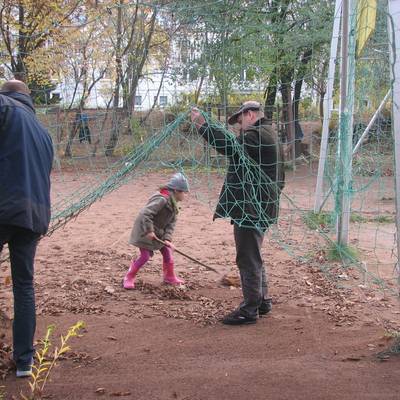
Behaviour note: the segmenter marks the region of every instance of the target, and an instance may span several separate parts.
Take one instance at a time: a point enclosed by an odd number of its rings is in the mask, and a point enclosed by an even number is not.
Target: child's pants
[[[149,259],[153,256],[154,252],[150,250],[142,248],[139,248],[140,252],[140,256],[134,261],[133,266],[137,269],[141,268]],[[168,264],[173,262],[172,252],[171,248],[165,246],[160,249],[160,251],[163,257],[163,260],[164,264]]]

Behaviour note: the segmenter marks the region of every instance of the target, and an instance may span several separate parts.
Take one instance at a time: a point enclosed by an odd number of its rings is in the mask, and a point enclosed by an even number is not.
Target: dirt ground
[[[240,302],[241,292],[234,279],[227,283],[220,280],[226,274],[236,277],[235,256],[232,228],[227,221],[212,221],[212,209],[192,195],[182,206],[173,241],[178,248],[218,270],[218,274],[208,271],[176,253],[175,258],[177,273],[188,282],[183,288],[172,288],[161,284],[161,255],[157,254],[138,274],[138,290],[128,291],[121,288],[121,281],[136,250],[127,244],[130,229],[136,213],[158,186],[169,177],[167,173],[153,173],[129,183],[95,204],[67,226],[41,241],[36,258],[37,339],[43,338],[47,325],[57,324],[54,341],[79,319],[87,324],[82,337],[71,339],[71,351],[58,364],[45,391],[46,399],[92,399],[116,397],[147,400],[166,399],[194,400],[235,399],[392,399],[400,399],[400,383],[398,376],[400,357],[388,351],[394,342],[387,333],[400,327],[398,299],[360,283],[360,277],[354,274],[350,284],[341,288],[320,271],[317,263],[324,254],[316,253],[314,258],[306,260],[293,257],[269,235],[264,242],[263,255],[269,272],[270,290],[274,305],[272,313],[251,326],[235,327],[223,326],[218,320]],[[0,308],[5,316],[11,316],[12,295],[8,267],[3,264],[0,268]],[[306,253],[315,243],[315,236],[293,219],[290,240]],[[0,383],[7,399],[17,398],[20,391],[28,392],[28,380],[16,380],[13,371],[9,371]],[[11,340],[11,325],[3,318],[0,334],[0,361],[6,362]],[[289,176],[286,190],[306,199],[314,177],[297,179],[295,190]],[[289,204],[282,202],[282,215],[288,212]],[[289,221],[283,218],[281,232]]]

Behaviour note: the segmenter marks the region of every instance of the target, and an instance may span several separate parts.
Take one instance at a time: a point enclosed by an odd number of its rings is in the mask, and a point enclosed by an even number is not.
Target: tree
[[[51,87],[51,75],[55,72],[53,68],[59,45],[67,39],[65,27],[74,22],[75,13],[84,2],[80,0],[20,0],[16,1],[4,0],[0,10],[0,30],[7,56],[2,60],[5,67],[15,78],[25,81],[32,87],[40,89]]]
[[[59,66],[59,79],[68,89],[73,88],[72,96],[67,107],[68,110],[76,108],[81,112],[86,106],[86,102],[97,83],[107,76],[111,76],[111,66],[113,57],[113,53],[110,49],[109,32],[106,27],[102,27],[98,21],[101,19],[103,10],[97,7],[96,8],[82,9],[79,18],[82,21],[94,21],[82,27],[82,28],[71,33],[69,45],[62,48],[63,60]],[[68,134],[68,138],[65,150],[65,157],[72,157],[72,143],[79,127],[75,124]]]
[[[159,14],[159,9],[156,2],[151,7],[143,6],[136,2],[134,6],[126,4],[124,0],[118,0],[118,6],[115,12],[113,11],[107,24],[113,27],[113,32],[111,36],[115,57],[115,78],[113,108],[113,127],[109,141],[106,148],[106,155],[112,155],[120,133],[119,125],[118,109],[122,98],[123,111],[128,120],[132,117],[135,105],[135,95],[139,81],[143,76],[145,67],[152,64],[153,69],[160,57],[167,57],[169,53],[169,37],[166,33],[162,23],[162,19]],[[128,123],[128,133],[132,134],[132,126]],[[122,96],[120,92],[122,88]]]

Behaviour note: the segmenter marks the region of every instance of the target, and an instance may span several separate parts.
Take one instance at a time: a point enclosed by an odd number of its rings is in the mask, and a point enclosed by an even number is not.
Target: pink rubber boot
[[[180,285],[186,283],[181,279],[176,276],[174,272],[174,263],[172,262],[166,263],[168,262],[164,262],[163,265],[163,269],[164,283],[172,285]]]
[[[135,278],[137,273],[141,267],[142,266],[135,266],[135,264],[133,261],[127,273],[124,278],[123,282],[123,286],[124,288],[129,290],[131,289],[135,289]]]

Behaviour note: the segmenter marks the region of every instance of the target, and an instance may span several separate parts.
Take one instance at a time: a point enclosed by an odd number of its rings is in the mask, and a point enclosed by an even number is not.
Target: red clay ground
[[[262,251],[269,269],[270,290],[274,300],[273,312],[253,326],[227,327],[220,324],[217,319],[240,302],[241,292],[238,287],[221,285],[222,275],[236,273],[232,229],[226,221],[211,222],[212,211],[192,196],[182,207],[174,240],[177,247],[217,269],[220,273],[207,272],[176,253],[177,272],[189,282],[183,290],[161,286],[161,257],[158,253],[139,274],[137,291],[126,291],[121,288],[121,280],[136,249],[126,244],[135,214],[158,185],[167,179],[167,174],[152,174],[126,185],[99,202],[77,219],[41,242],[37,255],[36,278],[38,320],[37,338],[42,338],[48,324],[57,324],[57,334],[65,333],[68,327],[82,319],[86,324],[84,335],[71,341],[72,350],[57,366],[45,392],[49,399],[92,399],[116,397],[147,400],[166,399],[206,400],[221,399],[400,399],[400,383],[398,376],[400,357],[385,353],[391,343],[385,334],[389,328],[399,328],[399,308],[395,298],[385,296],[378,291],[353,285],[352,290],[339,289],[320,272],[315,262],[293,259],[276,244],[266,240]],[[0,307],[6,315],[11,315],[11,288],[6,277],[9,273],[3,264],[1,271]],[[16,380],[10,372],[2,383],[7,398],[17,398],[20,390],[28,391],[27,380]],[[294,235],[302,230],[296,241],[299,248],[313,242],[313,235],[305,232],[294,220],[290,240],[295,241]],[[11,329],[4,323],[0,330],[5,336],[0,340],[10,344]],[[313,183],[309,179],[295,189],[299,193]]]

